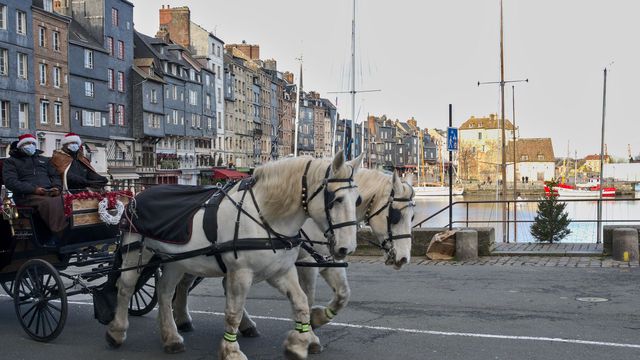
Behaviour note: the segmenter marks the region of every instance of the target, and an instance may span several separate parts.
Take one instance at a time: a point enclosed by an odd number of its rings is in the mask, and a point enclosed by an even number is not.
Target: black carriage
[[[91,294],[102,289],[106,283],[112,284],[119,273],[112,270],[119,267],[119,248],[121,233],[117,227],[103,222],[98,213],[99,196],[65,196],[69,225],[61,239],[56,239],[34,210],[15,206],[2,185],[2,217],[0,221],[0,285],[13,300],[18,320],[27,334],[37,341],[52,341],[63,331],[67,315],[67,297],[80,294]],[[156,304],[155,283],[158,270],[148,269],[143,272],[129,307],[130,315],[140,316],[150,312]],[[128,199],[120,193],[110,193],[123,203]],[[0,172],[2,163],[0,158]]]

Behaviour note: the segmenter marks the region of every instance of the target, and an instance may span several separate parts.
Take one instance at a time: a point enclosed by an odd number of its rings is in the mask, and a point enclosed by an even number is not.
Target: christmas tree
[[[538,203],[538,207],[537,214],[531,227],[531,234],[540,242],[547,242],[551,243],[558,242],[571,233],[571,231],[568,227],[570,223],[570,219],[568,218],[568,214],[565,210],[567,204],[562,202],[558,202],[557,197],[557,193],[553,191],[553,187],[557,185],[556,181],[551,181],[545,183],[551,191],[547,195],[545,198]]]

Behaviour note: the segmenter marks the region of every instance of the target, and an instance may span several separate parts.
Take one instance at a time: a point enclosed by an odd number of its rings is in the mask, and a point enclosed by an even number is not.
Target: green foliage
[[[565,210],[567,204],[562,202],[558,202],[556,193],[555,195],[552,190],[549,196],[539,202],[538,207],[537,214],[531,227],[531,234],[540,242],[547,242],[551,243],[558,242],[570,234],[571,231],[568,227],[571,221],[568,217],[568,214]],[[558,182],[550,181],[545,183],[551,190]]]

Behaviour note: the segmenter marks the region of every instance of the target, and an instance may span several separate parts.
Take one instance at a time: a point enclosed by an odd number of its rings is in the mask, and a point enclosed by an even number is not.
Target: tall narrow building
[[[35,133],[35,128],[33,52],[32,0],[3,0],[0,4],[0,157],[8,156],[9,143],[17,139],[18,135],[24,133]]]
[[[39,141],[39,147],[47,156],[51,156],[53,151],[60,147],[60,141],[70,129],[69,118],[69,103],[68,34],[70,22],[70,18],[56,14],[53,10],[52,0],[33,0],[33,12],[34,56],[33,61],[35,69],[35,110],[37,137]]]
[[[125,0],[94,0],[89,2],[83,1],[56,1],[54,5],[59,13],[73,18],[70,40],[75,46],[70,49],[69,61],[71,68],[71,80],[80,87],[71,86],[70,94],[71,108],[71,130],[86,138],[91,152],[101,153],[103,147],[106,151],[106,163],[113,184],[125,187],[131,186],[139,177],[135,168],[134,140],[132,132],[132,114],[131,95],[134,84],[130,81],[133,63],[133,4]],[[104,78],[107,89],[102,89]],[[86,110],[79,105],[91,108]],[[101,63],[96,60],[105,61]]]

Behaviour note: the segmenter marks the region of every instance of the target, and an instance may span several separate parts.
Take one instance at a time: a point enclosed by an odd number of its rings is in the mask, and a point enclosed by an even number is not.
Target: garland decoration
[[[133,198],[133,193],[127,190],[125,191],[111,191],[102,193],[89,191],[72,194],[70,193],[64,194],[63,198],[64,200],[64,213],[66,217],[72,216],[73,212],[73,200],[94,200],[101,201],[106,198],[107,202],[107,206],[106,210],[113,209],[117,210],[119,201],[117,200],[120,196],[129,198]]]

